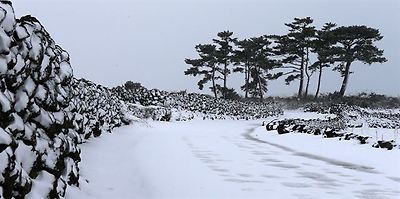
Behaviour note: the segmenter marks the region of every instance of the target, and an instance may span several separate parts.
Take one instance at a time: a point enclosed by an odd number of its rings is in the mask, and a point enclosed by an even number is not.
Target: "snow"
[[[0,169],[3,170],[7,167],[8,167],[8,162],[9,158],[13,152],[11,148],[12,147],[7,147],[4,151],[0,153],[0,158],[1,160],[5,160],[6,161],[1,161],[0,164]],[[4,176],[2,175],[0,175],[0,180],[2,181],[4,180]]]
[[[6,112],[10,110],[11,109],[11,105],[9,100],[1,91],[0,94],[0,105],[2,112]]]
[[[354,133],[358,135],[369,136],[370,138],[371,136],[370,141],[375,142],[379,140],[393,140],[397,142],[395,143],[399,143],[398,140],[398,133],[399,135],[398,129],[377,128],[369,128],[368,126],[366,129],[364,124],[362,128],[348,128],[347,130]]]
[[[27,199],[33,199],[46,198],[46,196],[49,192],[51,190],[53,181],[55,180],[53,175],[52,175],[45,171],[42,171],[36,179],[36,180],[33,181],[33,184],[32,191],[27,195],[26,196]]]
[[[33,93],[36,87],[35,83],[34,82],[31,77],[28,77],[25,81],[23,88],[24,92],[25,90],[30,97]]]
[[[1,128],[0,129],[0,144],[7,145],[9,145],[12,141],[11,137],[10,136],[10,135]]]
[[[11,130],[11,132],[18,131],[23,131],[25,126],[23,119],[18,115],[14,113],[12,114],[11,114],[14,119],[13,121],[7,128]]]
[[[24,109],[28,106],[29,98],[26,92],[24,91],[19,91],[17,94],[16,101],[14,107],[14,109],[18,112],[22,111]]]
[[[21,40],[26,38],[30,36],[25,27],[21,26],[17,26],[15,30],[17,35],[18,39],[22,39]]]
[[[30,58],[34,60],[38,60],[43,47],[42,48],[42,43],[41,39],[38,35],[34,34],[32,34],[30,38],[31,46],[31,48],[29,52]],[[42,69],[46,68],[44,67],[40,68]]]
[[[45,88],[44,86],[40,85],[38,85],[37,90],[35,96],[35,98],[45,101],[44,100],[47,98],[48,92]]]
[[[276,119],[297,119],[299,118],[307,120],[312,119],[323,119],[334,118],[337,116],[333,114],[324,114],[313,112],[305,112],[302,110],[291,110],[289,111],[285,111],[285,114],[283,115],[277,116]]]
[[[9,50],[10,50],[9,48],[11,41],[9,37],[8,37],[6,32],[2,29],[0,29],[0,53],[8,54]]]
[[[7,60],[5,58],[1,57],[0,58],[0,75],[5,74],[7,71]]]
[[[283,136],[265,131],[264,127],[260,127],[263,121],[235,121],[231,120],[217,121],[194,120],[187,122],[157,122],[139,123],[114,130],[113,134],[104,135],[98,139],[91,140],[82,145],[81,180],[81,188],[68,188],[66,197],[75,199],[86,198],[193,198],[354,198],[400,198],[400,193],[399,150],[388,151],[332,139],[326,139],[316,136],[300,134],[287,134]],[[304,117],[326,117],[322,115],[307,115]],[[288,116],[298,114],[291,112]]]
[[[42,109],[40,111],[40,115],[39,115],[35,118],[33,119],[38,122],[43,126],[47,128],[51,126],[50,125],[54,122],[54,118],[52,114]]]
[[[264,127],[260,127],[255,130],[254,138],[264,141],[273,143],[277,145],[287,147],[287,150],[296,154],[311,154],[315,156],[319,156],[335,160],[340,164],[339,162],[345,163],[348,162],[352,164],[355,168],[361,165],[365,171],[374,173],[376,172],[384,174],[388,176],[400,177],[400,163],[398,160],[400,157],[400,150],[395,150],[389,151],[381,149],[377,149],[373,148],[369,145],[361,145],[351,141],[339,141],[338,138],[331,138],[327,139],[320,136],[316,136],[308,134],[300,134],[294,133],[290,134],[280,135],[276,132],[270,132],[266,133]]]
[[[15,16],[15,15],[12,5],[11,7],[11,3],[9,4],[5,1],[4,0],[0,8],[5,14],[5,16],[1,16],[1,26],[0,24],[1,29],[5,30],[7,33],[12,34],[14,28],[16,23]]]
[[[25,171],[29,173],[30,172],[35,160],[36,160],[36,155],[31,146],[29,146],[25,145],[22,141],[18,141],[18,147],[15,152],[17,161],[20,162]]]
[[[61,62],[60,65],[59,73],[60,73],[59,75],[62,81],[66,78],[68,78],[72,76],[73,72],[71,67],[70,64],[64,61],[65,62]]]

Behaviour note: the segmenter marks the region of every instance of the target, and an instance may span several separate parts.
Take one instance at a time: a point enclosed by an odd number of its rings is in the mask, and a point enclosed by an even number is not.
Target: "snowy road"
[[[81,190],[75,189],[68,190],[67,198],[75,199],[84,198],[119,198],[123,199],[134,198],[400,198],[400,174],[396,171],[391,173],[386,167],[378,168],[374,161],[365,160],[365,164],[361,164],[359,159],[355,163],[351,162],[351,153],[347,157],[350,161],[344,161],[318,155],[318,149],[305,153],[293,148],[302,148],[303,142],[288,147],[281,143],[258,136],[256,127],[261,125],[261,121],[192,121],[188,122],[166,123],[156,122],[141,126],[135,125],[118,129],[112,134],[90,141],[82,146],[83,153],[81,167]],[[305,137],[302,141],[309,139],[312,144],[315,137]],[[399,152],[395,152],[392,156],[398,157]],[[395,167],[400,168],[397,161]],[[338,149],[329,149],[333,151]]]

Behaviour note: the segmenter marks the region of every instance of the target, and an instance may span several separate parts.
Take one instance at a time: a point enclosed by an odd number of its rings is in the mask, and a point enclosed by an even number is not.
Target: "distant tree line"
[[[285,24],[289,29],[286,35],[266,35],[239,40],[233,36],[233,32],[227,31],[220,32],[211,44],[200,44],[195,47],[199,57],[195,59],[184,59],[190,67],[185,71],[185,75],[200,76],[201,80],[197,83],[201,91],[207,83],[215,98],[231,98],[238,95],[234,89],[229,87],[228,77],[233,73],[243,73],[244,82],[241,88],[245,98],[256,98],[263,99],[267,91],[268,81],[284,78],[287,85],[293,82],[299,82],[297,97],[301,99],[309,96],[310,90],[311,78],[314,74],[318,74],[318,80],[314,97],[317,98],[320,92],[323,76],[323,71],[329,68],[340,73],[343,78],[340,89],[336,94],[340,97],[344,96],[351,72],[351,66],[353,62],[359,61],[365,64],[382,63],[387,61],[383,54],[383,50],[379,49],[375,43],[383,38],[378,29],[371,28],[364,25],[342,26],[338,27],[335,23],[326,23],[320,30],[313,26],[313,19],[309,17],[295,18],[293,22]]]

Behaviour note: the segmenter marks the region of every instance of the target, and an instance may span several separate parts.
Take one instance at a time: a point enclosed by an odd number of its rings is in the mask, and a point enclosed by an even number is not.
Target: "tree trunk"
[[[306,79],[307,77],[306,82],[306,86],[305,91],[303,95],[303,98],[307,98],[309,89],[310,78],[311,76],[309,74],[307,69],[305,69]]]
[[[251,89],[249,86],[251,75],[251,67],[249,64],[247,73],[247,77],[248,83],[247,81],[247,86],[248,92],[247,90],[248,93],[248,95]]]
[[[304,98],[307,98],[308,96],[309,86],[310,80],[310,76],[307,76],[307,80],[306,87],[304,95]]]
[[[217,98],[217,94],[215,80],[215,68],[213,68],[212,77],[212,83],[213,89],[214,97]]]
[[[309,86],[311,75],[309,73],[308,69],[309,55],[309,51],[307,47],[306,50],[307,51],[306,54],[305,67],[304,67],[305,69],[305,73],[307,78],[306,83],[306,88],[303,98],[307,98],[308,96]]]
[[[258,66],[256,72],[257,70],[257,78],[258,80],[259,92],[260,99],[262,102],[263,98],[263,92],[261,82],[261,77],[260,79],[261,74],[259,73],[261,73],[259,69],[259,68]]]
[[[227,84],[227,63],[225,60],[224,67],[224,81],[223,85],[224,83],[223,88],[224,88],[223,93],[223,98],[226,99]]]
[[[344,77],[341,88],[339,93],[341,97],[343,97],[345,93],[347,86],[350,73],[350,67],[352,62],[351,61],[347,61],[345,68]]]
[[[245,66],[245,99],[249,98],[248,97],[248,90],[249,78],[249,74],[248,76],[249,72],[249,68],[247,63]]]
[[[322,76],[322,69],[323,69],[321,65],[322,64],[320,64],[318,81],[317,90],[316,89],[315,99],[317,99],[320,91],[321,82]]]
[[[263,98],[263,92],[261,83],[259,80],[259,91],[260,99],[262,102]]]
[[[303,91],[304,77],[304,57],[303,55],[301,60],[300,75],[300,80],[298,92],[298,98],[300,99],[302,96]]]

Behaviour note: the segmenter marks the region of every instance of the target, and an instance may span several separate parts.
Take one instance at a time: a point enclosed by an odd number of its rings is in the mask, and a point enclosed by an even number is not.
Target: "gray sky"
[[[356,63],[351,67],[355,72],[350,78],[348,93],[355,93],[363,91],[382,93],[400,97],[400,36],[400,0],[253,0],[125,0],[16,0],[14,6],[17,17],[29,14],[37,17],[46,28],[58,44],[70,53],[75,76],[82,77],[110,87],[119,85],[128,80],[140,82],[147,87],[169,90],[179,90],[198,91],[196,78],[184,76],[183,72],[188,66],[183,62],[184,58],[196,58],[194,46],[200,43],[209,43],[219,31],[232,30],[239,39],[266,34],[284,34],[287,30],[283,23],[291,22],[294,17],[310,16],[315,19],[315,24],[318,28],[326,22],[335,22],[339,25],[365,25],[380,29],[385,38],[378,45],[385,50],[385,55],[389,61],[383,64],[375,64],[371,66]],[[342,80],[337,73],[326,70],[325,79],[322,85],[322,92],[332,92],[339,89]],[[269,95],[292,95],[297,91],[297,85],[285,86],[282,80],[269,84]],[[236,88],[243,83],[239,75],[235,75],[227,83]],[[316,81],[312,81],[311,92],[315,91]]]

